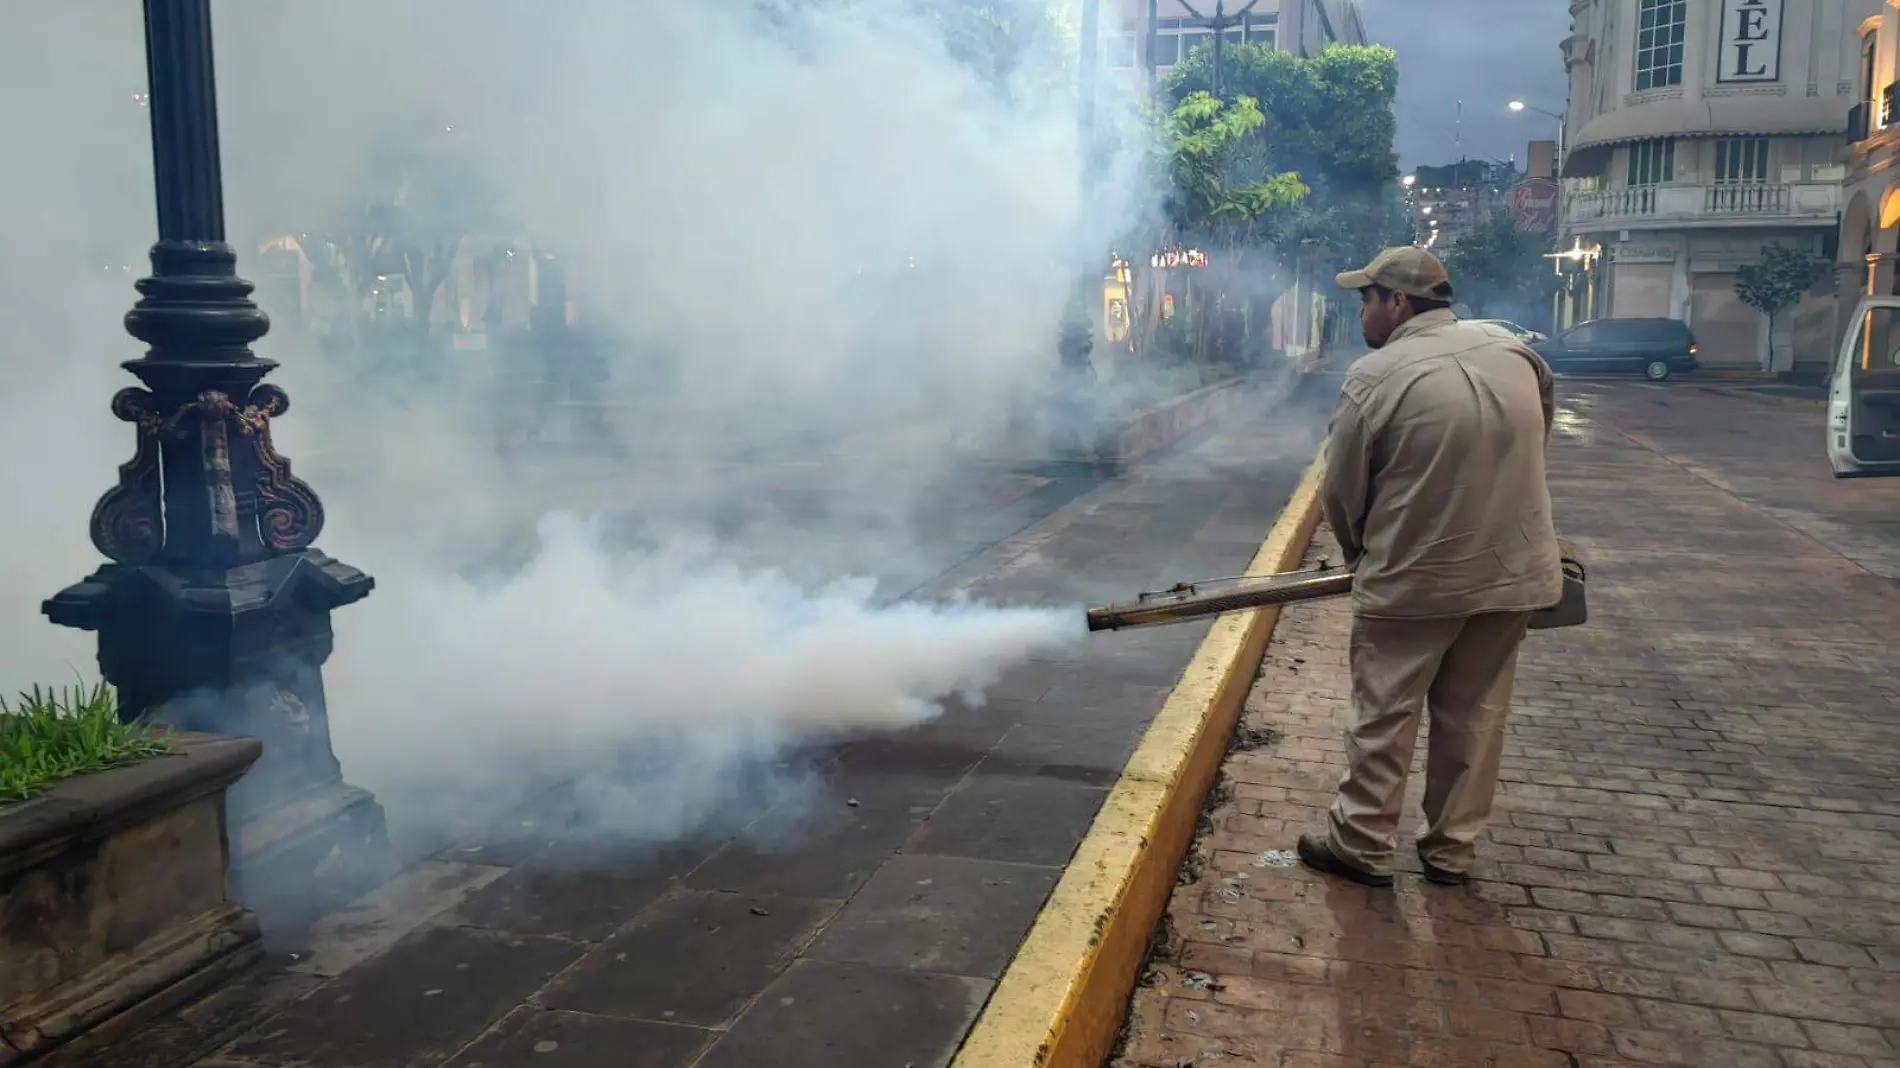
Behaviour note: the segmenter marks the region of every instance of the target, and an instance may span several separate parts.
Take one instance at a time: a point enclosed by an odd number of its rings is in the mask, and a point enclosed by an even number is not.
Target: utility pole
[[[1181,0],[1181,5],[1197,20],[1201,21],[1214,31],[1213,52],[1212,94],[1217,98],[1221,97],[1223,85],[1224,61],[1224,36],[1226,30],[1242,24],[1258,0],[1250,0],[1237,12],[1231,15],[1226,14],[1224,8],[1225,0],[1216,0],[1214,16],[1210,19],[1204,18],[1185,0]]]
[[[1078,124],[1078,221],[1085,219],[1092,206],[1096,152],[1094,121],[1099,42],[1099,18],[1100,0],[1083,0],[1080,33]],[[1058,346],[1061,367],[1072,381],[1093,381],[1094,369],[1090,356],[1093,348],[1091,302],[1099,298],[1101,279],[1099,266],[1092,257],[1087,272],[1072,295],[1062,324]]]
[[[1150,100],[1156,99],[1158,94],[1158,74],[1156,58],[1156,52],[1158,44],[1158,0],[1148,0],[1147,7],[1146,33],[1144,50],[1146,71],[1147,91]]]

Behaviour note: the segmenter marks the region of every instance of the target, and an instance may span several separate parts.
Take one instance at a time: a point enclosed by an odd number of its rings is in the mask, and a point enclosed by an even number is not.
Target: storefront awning
[[[1666,137],[1697,137],[1845,134],[1849,105],[1844,97],[1789,98],[1753,95],[1707,99],[1658,101],[1620,109],[1600,115],[1585,124],[1567,150],[1562,172],[1564,177],[1585,177],[1603,173],[1612,150],[1618,145]]]

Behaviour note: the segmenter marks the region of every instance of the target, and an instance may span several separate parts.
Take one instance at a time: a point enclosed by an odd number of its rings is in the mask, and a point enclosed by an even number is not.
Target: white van
[[[1857,308],[1855,325],[1844,338],[1830,382],[1827,417],[1827,451],[1836,478],[1900,476],[1900,296],[1865,296]]]

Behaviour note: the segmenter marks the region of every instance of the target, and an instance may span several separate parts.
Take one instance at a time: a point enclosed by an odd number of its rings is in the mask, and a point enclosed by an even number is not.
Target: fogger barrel
[[[1179,584],[1166,591],[1140,594],[1134,603],[1091,608],[1087,613],[1089,631],[1100,631],[1174,623],[1228,612],[1350,594],[1354,576],[1348,568],[1323,567],[1254,578]]]
[[[1221,579],[1178,584],[1167,590],[1140,594],[1135,602],[1088,609],[1087,626],[1091,632],[1177,623],[1224,613],[1346,595],[1352,591],[1353,572],[1345,567],[1322,566],[1317,568],[1264,576]],[[1529,628],[1536,630],[1579,626],[1588,620],[1585,596],[1585,568],[1573,545],[1560,538],[1563,590],[1560,603],[1533,613]]]

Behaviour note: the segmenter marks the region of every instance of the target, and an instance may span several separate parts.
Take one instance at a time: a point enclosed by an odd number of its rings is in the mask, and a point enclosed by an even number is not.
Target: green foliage
[[[1763,247],[1761,260],[1738,269],[1735,292],[1744,303],[1766,315],[1772,323],[1776,316],[1799,301],[1800,297],[1819,281],[1826,267],[1824,262],[1807,250],[1779,245]]]
[[[1398,174],[1393,144],[1397,126],[1392,108],[1398,85],[1396,54],[1381,46],[1334,46],[1309,59],[1261,45],[1227,45],[1223,51],[1222,95],[1231,102],[1245,96],[1255,101],[1264,119],[1255,136],[1235,153],[1238,167],[1260,176],[1296,172],[1310,191],[1295,210],[1280,213],[1258,234],[1262,242],[1284,248],[1301,245],[1316,246],[1337,264],[1361,264],[1380,248],[1410,240],[1398,194],[1392,183]],[[1204,44],[1171,73],[1165,90],[1175,104],[1212,89],[1212,46]]]
[[[116,694],[102,682],[90,687],[33,689],[18,695],[17,705],[0,698],[0,804],[28,799],[62,779],[136,763],[169,752],[168,742],[144,724],[121,724]]]
[[[982,82],[1007,99],[1026,95],[1041,100],[1069,95],[1073,90],[1073,68],[1080,50],[1077,28],[1066,19],[1062,7],[1042,0],[939,0],[932,13],[949,55],[971,68]]]
[[[1397,125],[1392,110],[1398,83],[1396,53],[1382,46],[1334,46],[1309,59],[1261,45],[1229,45],[1224,48],[1222,97],[1230,101],[1245,95],[1257,101],[1266,119],[1263,137],[1272,147],[1276,165],[1322,177],[1344,189],[1375,187],[1398,176],[1392,145]],[[1197,92],[1212,92],[1212,47],[1204,45],[1171,72],[1167,86],[1168,97],[1177,104]]]
[[[1480,315],[1511,309],[1520,315],[1542,310],[1560,282],[1549,259],[1550,241],[1544,234],[1520,232],[1512,217],[1503,214],[1468,232],[1450,247],[1443,257],[1459,301]]]
[[[1177,106],[1169,119],[1169,173],[1174,189],[1170,213],[1177,232],[1225,236],[1230,244],[1263,215],[1299,202],[1309,191],[1298,175],[1290,172],[1256,177],[1247,173],[1238,156],[1250,135],[1264,126],[1264,118],[1255,100],[1242,96],[1230,106],[1204,92],[1192,94]]]

